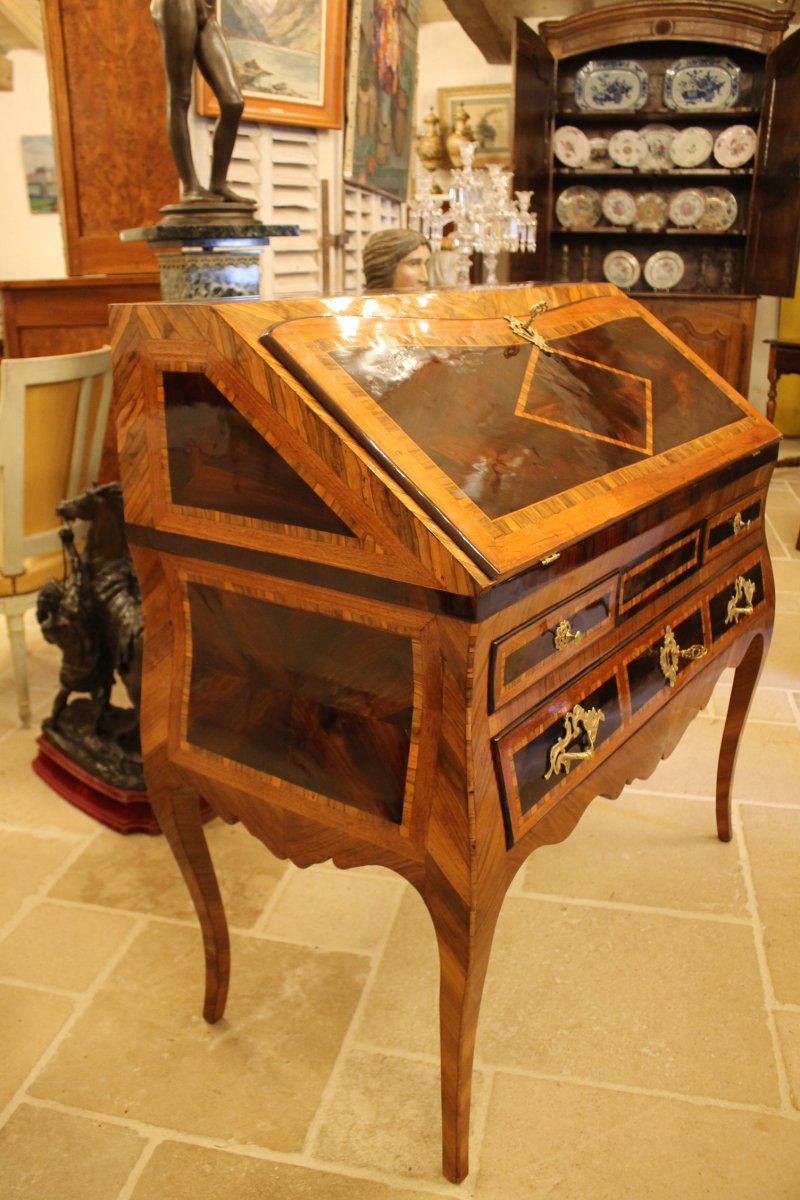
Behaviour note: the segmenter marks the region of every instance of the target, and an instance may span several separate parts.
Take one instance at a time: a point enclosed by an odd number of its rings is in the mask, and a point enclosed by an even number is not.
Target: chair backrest
[[[64,355],[0,360],[0,570],[4,576],[23,574],[25,558],[59,550],[58,532],[63,523],[55,512],[58,502],[74,496],[97,479],[112,389],[110,348],[106,346],[96,350]]]

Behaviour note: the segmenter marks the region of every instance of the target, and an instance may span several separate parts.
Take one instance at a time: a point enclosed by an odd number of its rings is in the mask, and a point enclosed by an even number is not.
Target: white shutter
[[[293,225],[299,227],[299,236],[273,239],[263,258],[261,293],[264,297],[278,299],[302,295],[319,295],[322,290],[321,229],[318,133],[313,129],[261,126],[262,176],[260,218],[267,224]]]
[[[271,126],[243,121],[239,127],[227,181],[237,193],[256,200],[258,217],[263,224],[297,226],[300,235],[273,239],[261,257],[261,295],[266,298],[283,298],[301,295],[319,295],[322,289],[318,135],[317,130]],[[205,120],[206,156],[210,168],[214,122]]]
[[[403,206],[398,202],[387,197],[345,183],[344,194],[344,228],[347,235],[345,246],[343,291],[348,294],[357,293],[363,289],[362,252],[365,243],[371,233],[387,228],[397,228],[404,224]]]

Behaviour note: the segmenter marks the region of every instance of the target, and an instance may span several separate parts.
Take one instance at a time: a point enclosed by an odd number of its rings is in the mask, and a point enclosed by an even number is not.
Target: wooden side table
[[[766,413],[767,419],[774,422],[776,402],[777,381],[784,374],[800,374],[800,342],[780,339],[764,339],[769,348],[768,375],[769,387]],[[794,467],[800,465],[800,456],[791,456],[778,461],[775,467]],[[795,547],[800,551],[800,530]]]

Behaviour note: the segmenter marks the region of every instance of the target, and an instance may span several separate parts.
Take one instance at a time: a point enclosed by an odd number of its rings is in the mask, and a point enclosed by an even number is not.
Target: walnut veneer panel
[[[730,839],[730,785],[739,737],[773,625],[774,591],[764,532],[763,504],[778,445],[773,427],[641,307],[608,286],[588,285],[289,302],[125,307],[113,312],[117,436],[128,533],[142,591],[145,625],[141,734],[149,796],[192,894],[204,934],[207,1021],[220,1019],[227,996],[230,952],[226,921],[200,818],[199,794],[226,820],[239,820],[274,853],[303,866],[329,858],[340,867],[377,863],[397,871],[419,891],[430,913],[439,949],[443,1171],[456,1182],[467,1174],[472,1060],[481,994],[497,916],[516,870],[536,847],[565,839],[594,795],[616,796],[630,779],[646,777],[673,748],[727,666],[735,668],[718,769],[717,831]],[[536,324],[553,351],[533,347],[510,330],[505,315],[523,316],[542,297],[553,306]]]
[[[162,205],[177,201],[177,178],[166,135],[166,92],[159,39],[146,3],[127,6],[124,11],[104,0],[42,0],[42,13],[52,101],[67,267],[70,275],[117,274],[154,271],[153,255],[143,243],[120,243],[119,231],[156,223]]]

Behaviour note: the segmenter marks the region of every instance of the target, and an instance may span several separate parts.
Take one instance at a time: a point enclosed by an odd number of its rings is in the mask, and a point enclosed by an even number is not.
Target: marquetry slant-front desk
[[[764,497],[778,448],[776,430],[639,305],[611,286],[589,284],[307,301],[131,306],[114,311],[116,421],[128,533],[142,588],[146,634],[141,729],[150,798],[190,887],[202,925],[207,967],[206,1018],[219,1019],[227,996],[229,953],[225,919],[198,812],[198,793],[226,820],[240,820],[275,853],[303,866],[329,858],[342,867],[381,863],[417,887],[431,915],[439,947],[444,1172],[453,1181],[465,1176],[472,1059],[478,1011],[495,923],[512,876],[534,848],[565,839],[594,795],[616,796],[627,781],[650,774],[707,700],[724,666],[736,667],[718,774],[717,828],[728,840],[730,782],[739,736],[771,630],[775,597],[764,537]]]

